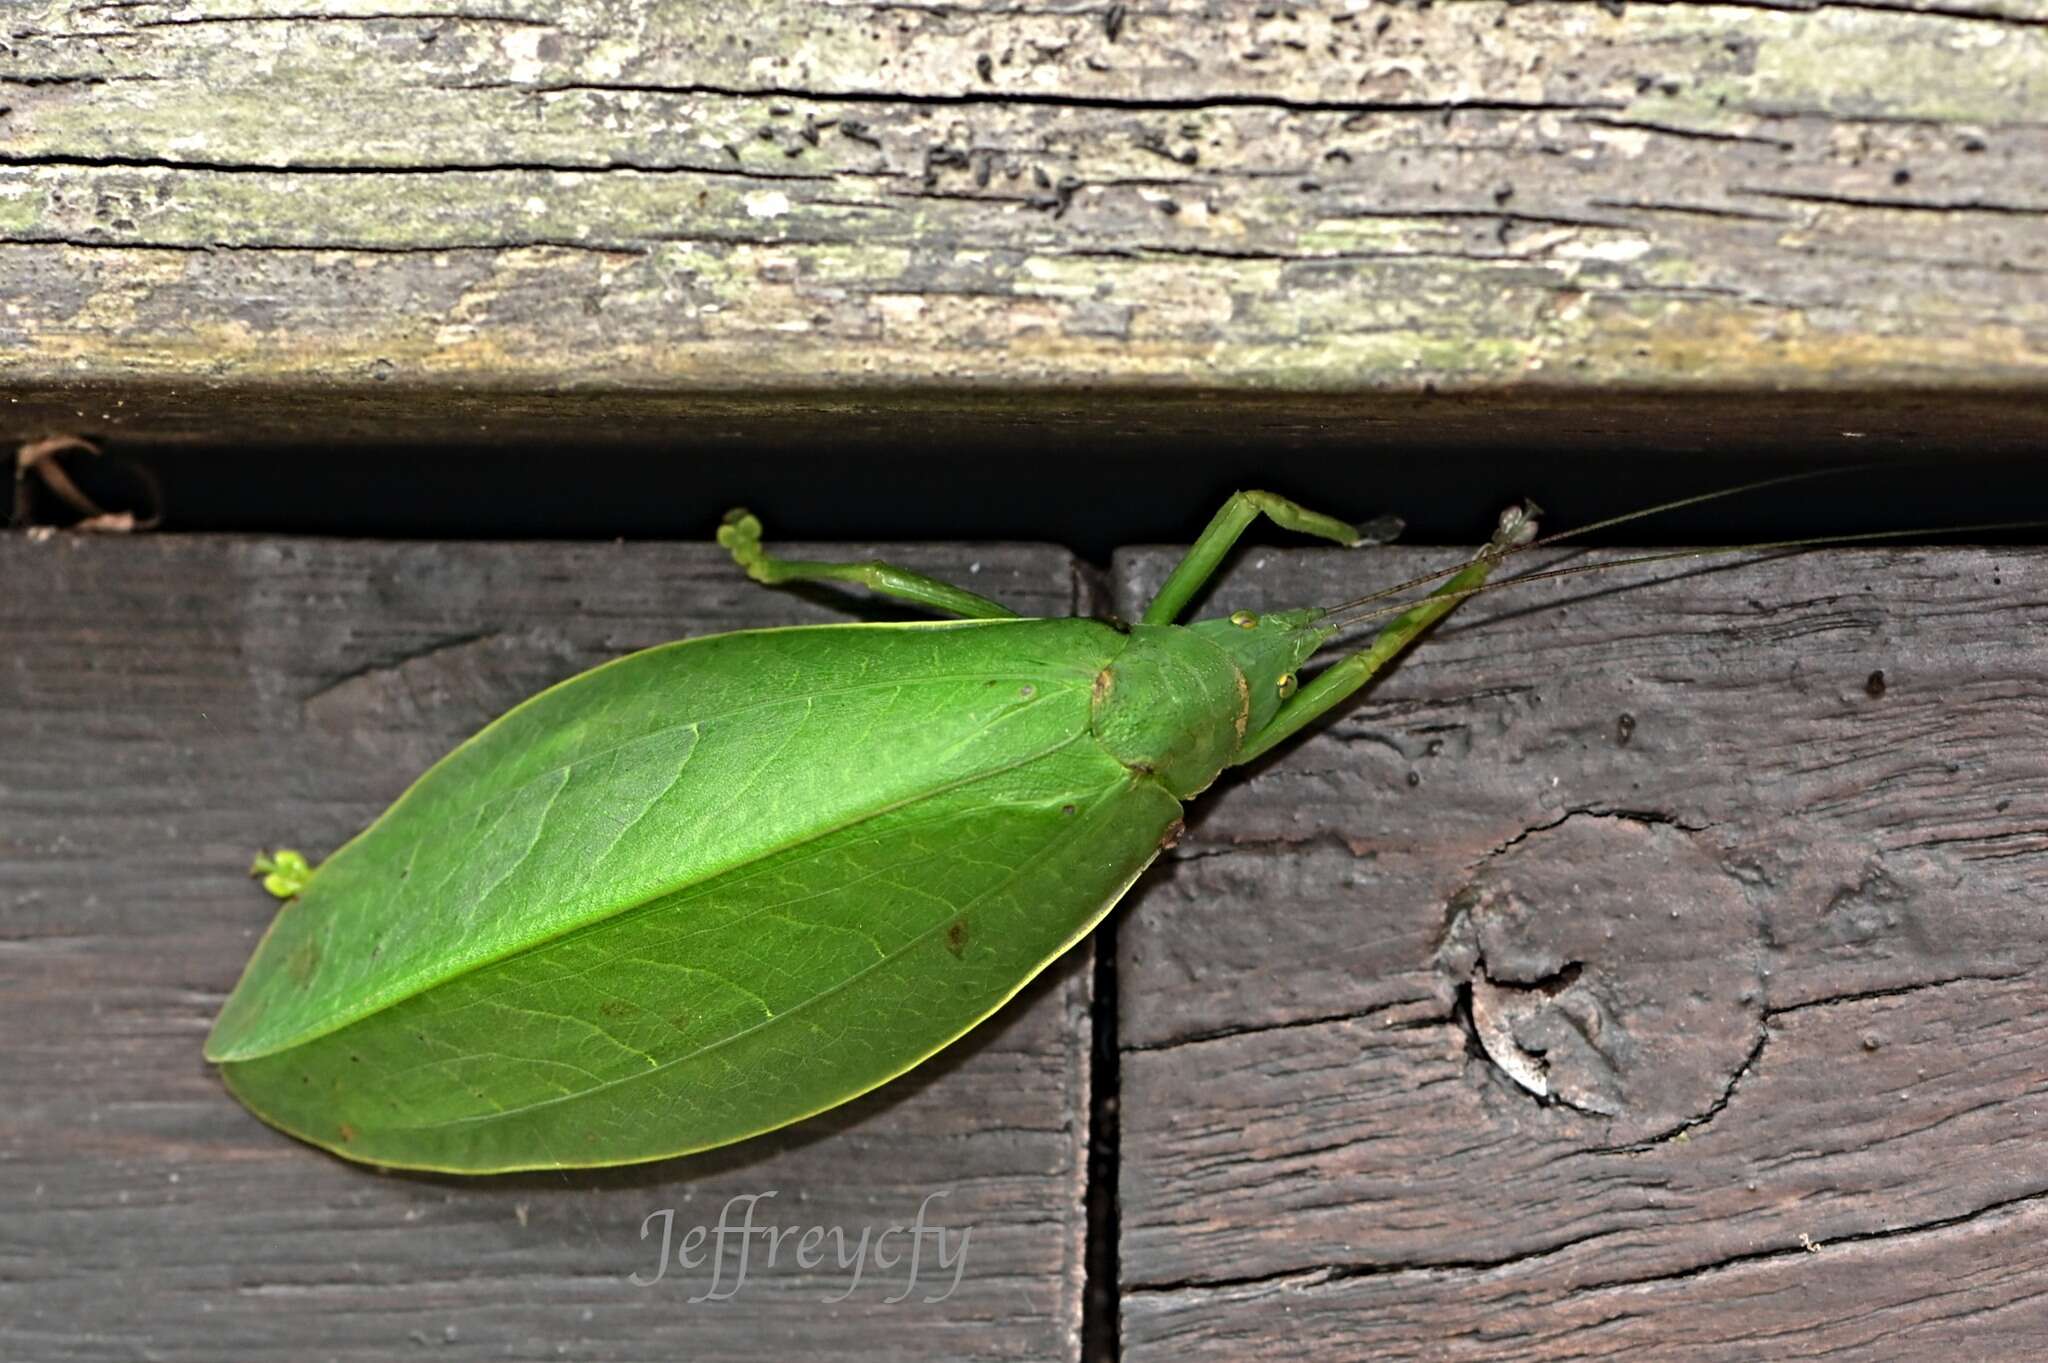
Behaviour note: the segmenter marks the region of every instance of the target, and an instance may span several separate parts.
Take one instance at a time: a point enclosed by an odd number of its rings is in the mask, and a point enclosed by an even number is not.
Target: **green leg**
[[[1000,604],[960,588],[880,561],[841,563],[781,559],[767,553],[760,544],[761,524],[754,516],[741,509],[727,514],[716,538],[755,582],[770,585],[796,581],[817,580],[859,583],[881,594],[968,619],[1015,619],[1017,613]]]
[[[1500,528],[1488,545],[1466,567],[1387,625],[1367,648],[1342,658],[1300,688],[1264,728],[1246,740],[1234,764],[1242,764],[1259,757],[1342,703],[1484,582],[1505,551],[1529,541],[1535,534],[1535,523],[1526,509],[1516,508],[1502,516]]]
[[[1306,509],[1289,500],[1264,491],[1240,491],[1232,494],[1164,583],[1143,614],[1144,624],[1169,624],[1174,622],[1219,566],[1246,528],[1262,513],[1283,528],[1332,540],[1349,547],[1390,539],[1400,528],[1394,521],[1390,532],[1386,521],[1360,527]]]

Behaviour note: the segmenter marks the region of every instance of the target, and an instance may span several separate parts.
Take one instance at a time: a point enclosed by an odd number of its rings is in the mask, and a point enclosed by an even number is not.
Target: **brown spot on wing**
[[[286,960],[286,968],[293,980],[302,986],[309,985],[320,963],[321,952],[317,939],[308,938]]]

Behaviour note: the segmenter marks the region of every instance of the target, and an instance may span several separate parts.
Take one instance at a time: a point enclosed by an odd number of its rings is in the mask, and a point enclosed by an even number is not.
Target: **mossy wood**
[[[2036,431],[2048,357],[2048,4],[2033,0],[1866,5],[1494,3],[1016,7],[509,0],[469,14],[446,6],[210,0],[115,6],[17,0],[0,20],[0,416],[9,428],[211,435],[500,437],[561,431],[803,435],[906,412],[945,432],[1066,423],[1095,435],[1213,432],[1216,404],[1239,403],[1269,438],[1307,443],[1396,424],[1405,441],[1485,438],[1507,427],[1542,439],[1835,438],[1843,427],[2019,440]],[[1422,399],[1452,391],[1484,395],[1452,409]]]

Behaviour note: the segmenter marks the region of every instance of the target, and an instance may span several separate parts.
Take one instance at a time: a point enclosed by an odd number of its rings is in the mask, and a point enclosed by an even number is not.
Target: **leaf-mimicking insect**
[[[1361,540],[1355,527],[1256,491],[1232,496],[1133,625],[1090,619],[1020,619],[996,602],[890,565],[799,562],[768,555],[752,516],[730,515],[718,538],[756,581],[850,580],[958,619],[754,630],[690,639],[629,655],[558,684],[512,709],[436,763],[378,820],[316,868],[287,851],[257,862],[269,890],[287,899],[221,1013],[205,1048],[235,1095],[267,1123],[346,1157],[382,1165],[466,1173],[643,1162],[739,1141],[838,1105],[910,1069],[972,1028],[1096,925],[1177,832],[1184,802],[1337,706],[1535,535],[1528,510],[1512,509],[1487,547],[1406,607],[1367,607],[1388,592],[1340,605],[1174,623],[1256,517],[1347,545]],[[1372,641],[1298,684],[1298,672],[1343,630],[1391,614]]]

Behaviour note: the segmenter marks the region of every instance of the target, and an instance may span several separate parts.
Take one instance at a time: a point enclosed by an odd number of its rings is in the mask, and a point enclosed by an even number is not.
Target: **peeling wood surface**
[[[428,544],[194,538],[0,539],[0,1032],[0,1355],[12,1359],[397,1359],[422,1350],[445,1359],[802,1356],[1036,1360],[1078,1357],[1085,1227],[1090,969],[1079,951],[986,1030],[915,1076],[820,1119],[723,1153],[617,1171],[466,1180],[384,1174],[346,1164],[264,1128],[228,1096],[199,1054],[205,1032],[274,907],[243,873],[253,848],[286,840],[321,856],[375,815],[427,763],[501,709],[553,680],[630,648],[715,629],[846,617],[844,609],[752,586],[710,547]],[[933,1305],[929,1241],[918,1295],[892,1306],[908,1275],[870,1261],[856,1291],[839,1267],[754,1266],[731,1300],[690,1302],[713,1286],[708,1268],[649,1285],[658,1238],[640,1239],[645,1217],[672,1208],[675,1234],[716,1222],[728,1198],[769,1191],[756,1223],[841,1228],[850,1239],[908,1221],[932,1192],[930,1221],[973,1232],[958,1291]],[[1068,556],[1048,549],[903,552],[1041,613],[1071,613],[1076,582]]]
[[[1233,1359],[1280,1350],[1301,1356],[1447,1359],[2039,1357],[2048,1343],[2048,1022],[2048,824],[2047,554],[1976,550],[1826,553],[1715,571],[1659,565],[1472,602],[1339,721],[1216,792],[1119,928],[1121,1311],[1125,1359]],[[1211,599],[1219,609],[1336,600],[1433,565],[1441,553],[1252,551]],[[1141,601],[1172,561],[1162,550],[1119,556],[1118,600]]]
[[[164,433],[367,433],[393,419],[419,434],[495,437],[536,424],[640,420],[672,433],[705,412],[741,431],[934,405],[967,427],[1083,413],[1092,391],[1290,399],[1297,419],[1370,418],[1428,391],[1471,391],[1531,431],[1555,404],[1642,403],[1636,435],[1727,392],[1833,394],[1832,414],[1868,409],[1844,395],[1909,387],[1963,402],[2040,392],[2048,357],[2048,5],[2032,0],[1817,4],[1354,3],[958,5],[507,0],[487,6],[298,0],[14,1],[0,18],[0,373],[7,423]],[[2040,431],[2037,407],[1993,404],[1996,429]],[[771,400],[795,390],[814,405],[795,417]],[[1196,407],[1151,414],[1198,427]]]

